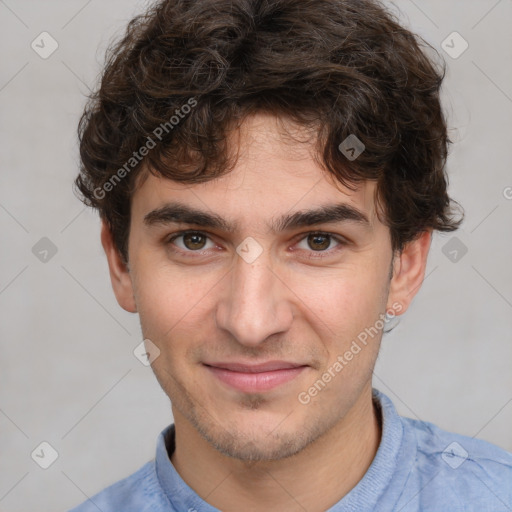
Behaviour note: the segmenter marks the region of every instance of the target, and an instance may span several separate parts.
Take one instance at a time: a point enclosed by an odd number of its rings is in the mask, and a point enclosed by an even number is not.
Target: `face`
[[[129,245],[129,271],[120,270],[113,282],[119,303],[128,311],[138,311],[144,336],[157,346],[161,354],[151,363],[158,381],[171,400],[175,419],[189,423],[213,446],[226,455],[245,460],[279,459],[297,453],[341,422],[353,411],[365,390],[371,389],[371,375],[379,349],[384,312],[404,313],[408,305],[403,282],[391,283],[392,253],[389,229],[379,221],[375,208],[375,183],[366,182],[353,192],[336,183],[315,162],[312,145],[284,139],[274,118],[260,113],[246,120],[239,134],[240,155],[234,170],[225,176],[203,184],[183,185],[150,175],[133,195]],[[313,218],[293,214],[337,205],[337,215]],[[182,216],[190,209],[200,210],[219,222]],[[114,257],[107,251],[112,274]]]

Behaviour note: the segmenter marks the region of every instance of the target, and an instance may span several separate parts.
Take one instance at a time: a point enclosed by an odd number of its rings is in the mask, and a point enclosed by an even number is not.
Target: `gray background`
[[[1,346],[0,373],[0,511],[64,511],[139,468],[154,456],[155,442],[160,431],[172,421],[170,404],[149,368],[142,365],[131,352],[142,341],[137,317],[124,312],[115,302],[99,237],[99,219],[76,199],[70,187],[77,171],[76,125],[90,87],[96,82],[107,44],[145,4],[133,1],[66,0],[58,1],[0,0],[1,67],[0,72],[0,223],[2,236],[0,275]],[[512,196],[511,153],[512,87],[512,0],[447,1],[395,1],[405,23],[439,49],[449,66],[442,95],[454,143],[448,164],[451,195],[466,208],[466,221],[455,234],[435,235],[423,286],[397,328],[383,339],[383,348],[375,370],[374,386],[392,397],[400,414],[433,422],[445,429],[487,440],[512,452],[512,340]],[[48,31],[60,46],[48,59],[42,59],[30,46],[42,31]],[[455,60],[441,49],[442,41],[455,30],[469,43],[469,48]],[[30,455],[45,440],[58,452],[58,459],[47,469],[40,468]],[[58,251],[53,255],[31,250],[43,236],[51,240]],[[446,244],[460,244],[455,262],[450,254]],[[468,252],[461,257],[462,243]]]

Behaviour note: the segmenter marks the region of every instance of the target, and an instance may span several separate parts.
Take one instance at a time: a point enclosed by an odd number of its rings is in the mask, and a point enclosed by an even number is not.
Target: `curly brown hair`
[[[390,231],[393,250],[400,250],[427,228],[453,232],[464,219],[453,219],[454,200],[447,195],[448,180],[445,169],[449,140],[439,95],[447,64],[439,65],[421,47],[434,47],[400,25],[397,18],[376,0],[162,0],[149,7],[146,12],[131,19],[122,38],[107,50],[105,66],[98,89],[90,96],[78,127],[81,167],[75,182],[84,203],[97,209],[109,228],[121,256],[127,263],[131,197],[144,175],[141,169],[180,183],[203,183],[232,170],[235,160],[226,142],[229,130],[240,124],[249,113],[268,112],[315,130],[319,165],[351,190],[357,182],[374,179],[377,183],[377,200]],[[366,147],[358,159],[348,159],[338,147],[349,135],[355,135]]]

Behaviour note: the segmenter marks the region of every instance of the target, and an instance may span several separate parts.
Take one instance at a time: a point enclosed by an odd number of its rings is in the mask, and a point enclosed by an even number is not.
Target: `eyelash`
[[[321,259],[327,257],[322,254],[331,255],[333,251],[338,251],[342,247],[348,245],[348,241],[341,237],[332,233],[317,231],[303,233],[296,243],[298,243],[308,237],[313,235],[329,237],[339,243],[338,249],[332,249],[321,251],[307,251],[311,254],[306,258],[311,259]],[[185,230],[173,234],[166,242],[167,245],[171,245],[174,240],[187,234],[197,234],[210,239],[210,236],[205,232],[194,230]],[[198,257],[204,255],[209,249],[196,251],[188,250],[184,250],[179,248],[172,251],[185,255],[194,254],[198,255],[189,257]]]

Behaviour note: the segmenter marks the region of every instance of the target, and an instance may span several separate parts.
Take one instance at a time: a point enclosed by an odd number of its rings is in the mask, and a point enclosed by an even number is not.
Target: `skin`
[[[170,459],[183,480],[208,503],[224,511],[323,511],[335,504],[353,488],[365,474],[377,452],[381,436],[380,416],[371,401],[372,375],[381,340],[381,330],[305,405],[298,400],[298,394],[308,390],[349,348],[360,332],[376,324],[380,314],[393,310],[395,315],[404,314],[423,281],[432,232],[427,231],[393,255],[389,230],[376,214],[375,182],[364,182],[354,192],[337,183],[316,163],[311,142],[299,143],[283,136],[283,125],[297,137],[302,129],[261,112],[248,118],[230,142],[242,151],[231,173],[203,184],[184,185],[150,175],[132,196],[132,216],[129,235],[129,265],[124,265],[105,224],[102,229],[102,241],[108,260],[113,288],[118,301],[125,310],[139,313],[143,335],[159,348],[160,354],[151,365],[159,383],[171,400],[176,432],[176,449]],[[232,389],[213,376],[203,361],[251,361],[286,360],[309,366],[294,379],[270,391],[247,393]],[[274,233],[266,225],[280,215],[332,203],[345,202],[366,213],[370,221],[369,228],[354,222],[332,223]],[[145,225],[143,216],[173,199],[239,223],[240,230],[234,233],[177,224]],[[250,235],[264,250],[253,263],[247,263],[235,250]],[[186,243],[183,236],[170,243],[170,235],[186,229],[198,229],[208,237]],[[345,246],[330,238],[315,243],[307,234],[320,230],[348,240]],[[321,254],[323,258],[310,259],[306,256]],[[193,251],[206,251],[194,259]]]

